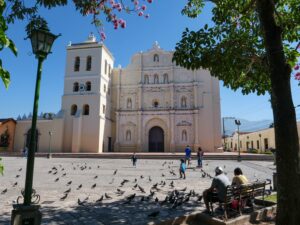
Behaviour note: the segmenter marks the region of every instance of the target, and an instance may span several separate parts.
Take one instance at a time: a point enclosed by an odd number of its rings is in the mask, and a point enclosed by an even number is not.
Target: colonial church
[[[40,114],[37,125],[37,152],[48,152],[50,148],[52,152],[94,153],[107,152],[177,152],[182,151],[186,145],[190,145],[194,150],[200,146],[206,151],[216,151],[221,145],[220,104],[219,83],[217,79],[211,76],[209,70],[188,70],[178,66],[172,62],[173,52],[163,50],[156,41],[148,51],[134,54],[127,68],[114,68],[114,58],[112,54],[103,43],[98,43],[91,34],[86,42],[67,45],[67,54],[64,83],[64,93],[62,97],[61,110],[56,114]],[[24,116],[17,119],[14,149],[17,151],[29,145],[29,138],[31,122],[31,116]]]

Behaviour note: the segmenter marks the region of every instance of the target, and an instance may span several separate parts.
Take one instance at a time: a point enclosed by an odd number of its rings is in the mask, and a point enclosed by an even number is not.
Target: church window
[[[75,115],[77,111],[77,105],[75,104],[71,106],[71,115]]]
[[[149,84],[149,77],[150,76],[146,75],[144,77],[144,82],[145,84]]]
[[[86,65],[86,69],[87,71],[91,71],[92,62],[92,58],[93,57],[89,56],[88,55]]]
[[[126,132],[126,141],[130,141],[131,139],[131,132],[132,131],[128,130]]]
[[[153,61],[155,62],[159,62],[159,58],[158,54],[155,54],[153,57]]]
[[[107,75],[111,76],[111,66],[110,63],[108,68],[109,68],[108,72],[109,70],[109,74]]]
[[[160,103],[156,100],[154,100],[153,105],[156,109],[157,108],[159,104]]]
[[[107,74],[107,60],[105,60],[105,68],[103,69],[105,69],[104,73]]]
[[[104,105],[102,105],[102,110],[103,114],[105,114],[106,108],[106,106]]]
[[[127,108],[130,109],[132,108],[132,102],[131,98],[128,98],[127,101]]]
[[[187,106],[187,99],[184,95],[181,99],[181,106],[182,108],[186,108]]]
[[[73,92],[78,92],[79,90],[79,83],[77,82],[76,81],[73,85]]]
[[[164,83],[168,83],[169,82],[168,78],[168,74],[164,74],[163,77],[163,81]]]
[[[74,71],[78,72],[76,71],[79,71],[80,67],[80,57],[76,56],[78,57],[75,57],[74,70]]]
[[[83,106],[83,115],[89,115],[89,104],[88,106],[87,104]]]
[[[105,83],[103,89],[104,93],[106,93],[106,85]]]
[[[154,77],[154,84],[158,84],[159,82],[159,78],[157,74],[155,74]]]
[[[188,131],[184,130],[182,132],[182,141],[187,141],[187,132]]]
[[[86,91],[91,91],[91,82],[89,81],[87,82],[86,83]]]

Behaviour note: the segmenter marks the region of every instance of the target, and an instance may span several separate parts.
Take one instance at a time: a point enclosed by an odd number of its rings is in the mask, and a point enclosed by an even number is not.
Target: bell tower
[[[112,55],[103,43],[97,42],[94,35],[90,34],[85,42],[74,44],[70,43],[67,47],[67,52],[65,73],[64,82],[64,92],[62,98],[62,109],[64,113],[64,135],[63,152],[89,152],[96,153],[104,151],[106,136],[110,136],[110,120],[106,119],[110,117],[110,98],[107,91],[109,87],[114,60]]]

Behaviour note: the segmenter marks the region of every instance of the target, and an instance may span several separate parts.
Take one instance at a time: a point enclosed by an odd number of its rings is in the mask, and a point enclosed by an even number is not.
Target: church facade
[[[59,152],[89,153],[108,152],[180,152],[189,144],[194,150],[201,146],[206,151],[217,151],[221,144],[220,104],[219,83],[217,79],[211,76],[208,70],[188,70],[178,66],[172,61],[173,52],[163,50],[156,42],[148,51],[135,54],[126,68],[114,68],[114,58],[108,49],[101,43],[96,42],[94,37],[90,36],[87,42],[67,46],[67,57],[61,111],[54,115],[41,115],[38,121],[37,130],[37,152],[44,152],[50,151]],[[30,131],[30,116],[18,117],[15,135],[15,151],[29,145],[28,138]]]

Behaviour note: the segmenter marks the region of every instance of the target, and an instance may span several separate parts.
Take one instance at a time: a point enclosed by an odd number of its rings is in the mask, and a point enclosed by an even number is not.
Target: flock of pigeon
[[[131,180],[127,179],[123,179],[119,184],[115,183],[116,189],[115,191],[101,195],[97,199],[92,202],[89,195],[82,199],[78,198],[76,203],[81,206],[86,206],[91,203],[100,204],[107,200],[111,200],[122,197],[124,200],[121,204],[133,204],[136,202],[155,202],[157,206],[163,206],[171,209],[175,209],[187,203],[192,199],[201,205],[202,195],[194,191],[196,190],[190,190],[186,187],[179,189],[176,188],[174,179],[170,181],[166,179],[167,175],[169,177],[177,178],[178,175],[172,167],[173,161],[168,162],[166,161],[162,164],[162,168],[167,169],[169,175],[162,173],[160,182],[153,182],[154,177],[141,175]],[[67,177],[67,173],[65,169],[61,164],[57,166],[53,166],[48,172],[48,174],[56,177],[52,182],[59,182],[63,177]],[[71,192],[81,190],[83,187],[83,183],[72,187],[72,180],[69,180],[65,185],[66,189],[59,198],[60,201],[65,201]],[[83,164],[78,164],[72,163],[72,171],[81,170],[79,171],[91,170],[92,168],[85,163]],[[202,169],[201,172],[200,178],[211,178],[213,177]],[[98,174],[91,179],[95,180],[89,189],[95,189],[97,185]],[[160,213],[159,207],[158,210],[151,212],[147,217],[157,217]],[[108,183],[111,184],[115,181],[114,176],[118,173],[118,169],[112,170],[112,180]],[[151,185],[150,190],[146,191],[146,188],[141,185],[144,181]],[[96,169],[100,169],[99,164]],[[163,194],[165,197],[162,199]],[[132,191],[128,191],[129,188]],[[156,181],[157,177],[155,177]]]

